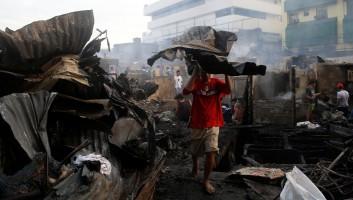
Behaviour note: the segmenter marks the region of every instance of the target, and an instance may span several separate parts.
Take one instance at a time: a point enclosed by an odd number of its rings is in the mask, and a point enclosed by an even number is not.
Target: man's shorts
[[[212,128],[198,129],[192,129],[191,132],[191,146],[190,150],[192,155],[198,157],[203,155],[208,152],[218,152],[219,148],[218,147],[219,127],[210,127]]]
[[[315,108],[315,103],[307,103],[307,111],[309,112],[313,112]]]

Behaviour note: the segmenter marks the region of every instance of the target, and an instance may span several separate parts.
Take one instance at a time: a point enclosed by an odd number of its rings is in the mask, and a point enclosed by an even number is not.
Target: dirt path
[[[198,181],[191,179],[190,172],[192,162],[190,154],[188,153],[189,141],[189,130],[184,127],[179,130],[170,123],[162,123],[157,126],[157,130],[169,135],[172,141],[176,146],[174,150],[168,152],[167,159],[164,170],[157,185],[155,197],[156,200],[229,200],[237,199],[238,200],[246,199],[246,190],[242,187],[234,183],[229,182],[224,180],[228,173],[220,172],[212,172],[211,178],[217,191],[215,195],[209,195],[205,193],[200,183],[202,176],[200,176]],[[202,174],[201,170],[200,174]]]

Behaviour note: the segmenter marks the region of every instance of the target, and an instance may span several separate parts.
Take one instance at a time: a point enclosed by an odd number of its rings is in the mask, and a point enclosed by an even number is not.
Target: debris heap
[[[106,39],[100,35],[88,43],[93,31],[94,19],[92,9],[65,14],[45,21],[34,22],[16,31],[8,29],[0,32],[0,81],[3,86],[0,89],[0,124],[1,128],[0,141],[0,198],[17,199],[24,198],[65,199],[152,199],[156,180],[163,165],[165,153],[155,145],[155,134],[153,122],[147,113],[136,104],[119,80],[111,80],[104,70],[99,67],[99,58],[95,55],[100,49],[100,43]]]

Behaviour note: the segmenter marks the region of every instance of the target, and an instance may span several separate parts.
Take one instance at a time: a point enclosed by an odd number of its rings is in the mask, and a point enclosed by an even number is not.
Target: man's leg
[[[215,167],[215,158],[218,151],[218,141],[219,131],[219,127],[213,127],[207,129],[205,145],[206,155],[205,165],[204,174],[203,185],[208,193],[211,194],[215,192],[215,189],[209,180],[209,177],[211,173]]]
[[[211,194],[215,192],[215,189],[211,183],[210,184],[209,178],[210,174],[213,170],[215,166],[215,160],[216,152],[207,152],[206,155],[205,165],[204,174],[203,186],[204,186],[207,192]]]

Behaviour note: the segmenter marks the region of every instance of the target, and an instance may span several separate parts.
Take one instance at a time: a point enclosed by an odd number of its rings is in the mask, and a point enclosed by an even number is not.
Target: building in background
[[[285,0],[283,3],[283,33],[283,48],[288,49],[291,54],[299,55],[301,54],[310,55],[318,55],[328,57],[336,57],[352,55],[353,45],[353,0]]]
[[[112,53],[113,56],[119,59],[120,66],[123,68],[126,68],[138,70],[143,68],[147,68],[147,59],[157,52],[158,48],[157,44],[153,43],[151,43],[141,42],[141,38],[134,38],[132,43],[128,43],[116,44],[113,46]]]
[[[141,42],[141,38],[134,38],[132,43],[126,43],[114,44],[112,49],[109,53],[107,50],[101,50],[99,56],[105,58],[111,58],[119,60],[119,72],[123,72],[127,69],[134,70],[149,69],[147,63],[147,59],[153,55],[158,52],[158,48],[157,44],[153,43],[147,43]]]
[[[216,29],[234,32],[240,36],[238,41],[235,45],[237,46],[236,51],[232,52],[233,56],[238,57],[256,57],[263,63],[263,58],[267,59],[266,63],[271,61],[268,58],[274,59],[273,55],[280,55],[281,47],[281,34],[282,30],[281,19],[281,0],[186,0],[160,0],[150,5],[146,5],[144,9],[144,14],[152,18],[148,25],[150,32],[143,35],[143,42],[153,42],[158,43],[160,48],[163,48],[170,44],[173,39],[181,34],[188,29],[194,26],[211,26]],[[278,50],[278,54],[272,52],[269,57],[270,50]]]

